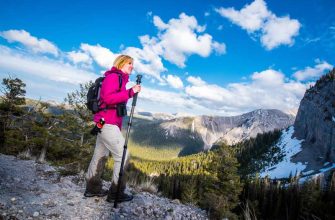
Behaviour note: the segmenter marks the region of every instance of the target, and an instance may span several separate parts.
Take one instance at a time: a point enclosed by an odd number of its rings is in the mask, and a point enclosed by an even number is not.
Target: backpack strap
[[[116,73],[118,74],[119,82],[119,91],[121,91],[122,83],[122,77],[121,73]]]

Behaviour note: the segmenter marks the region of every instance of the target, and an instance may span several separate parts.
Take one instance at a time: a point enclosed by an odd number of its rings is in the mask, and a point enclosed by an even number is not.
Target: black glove
[[[98,135],[96,134],[101,133],[101,130],[103,126],[105,123],[104,118],[101,118],[98,123],[96,123],[92,130],[89,132],[93,135]]]
[[[101,132],[101,128],[99,128],[96,124],[90,132],[91,134],[95,136],[96,135]]]

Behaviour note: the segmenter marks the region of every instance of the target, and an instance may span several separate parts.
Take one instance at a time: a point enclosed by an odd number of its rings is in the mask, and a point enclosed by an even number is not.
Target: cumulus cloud
[[[333,65],[332,65],[325,61],[316,60],[316,64],[317,63],[314,67],[306,67],[306,68],[302,70],[296,71],[293,75],[296,79],[300,81],[309,80],[314,80],[319,77],[323,74],[326,73],[324,72],[333,68]]]
[[[267,21],[264,26],[262,30],[263,34],[261,37],[261,41],[262,43],[266,48],[266,49],[270,50],[282,44],[291,45],[293,45],[294,41],[293,37],[297,36],[301,25],[298,21],[294,19],[290,19],[288,16],[279,18],[275,16],[271,16],[273,17]]]
[[[189,77],[188,80],[191,84],[185,87],[185,93],[204,105],[210,106],[218,111],[220,111],[224,114],[231,114],[229,115],[239,114],[261,108],[273,108],[282,110],[286,112],[296,112],[298,108],[301,99],[308,85],[295,81],[285,81],[285,77],[284,74],[275,70],[270,69],[260,72],[256,72],[251,75],[251,82],[247,83],[232,83],[225,87],[221,87],[217,85],[204,82],[200,77]]]
[[[220,15],[229,19],[234,23],[238,25],[249,32],[253,32],[260,29],[264,24],[264,20],[271,15],[271,13],[267,8],[266,3],[262,0],[256,0],[250,4],[245,6],[239,11],[231,7],[229,8],[218,8],[214,10],[220,14]]]
[[[53,56],[58,56],[59,52],[58,48],[54,44],[49,41],[45,39],[39,39],[33,36],[28,32],[24,30],[10,30],[6,31],[0,32],[0,36],[7,40],[7,41],[11,43],[16,42],[20,43],[35,53],[47,53],[55,55]]]
[[[260,33],[261,37],[261,42],[264,47],[268,50],[273,49],[281,45],[294,45],[294,37],[298,35],[301,25],[298,20],[292,19],[288,16],[280,17],[277,16],[267,8],[266,2],[263,0],[256,0],[249,5],[245,5],[241,10],[236,10],[233,8],[216,8],[215,11],[219,13],[223,17],[227,17],[230,21],[244,29],[249,33],[253,33],[255,32]]]
[[[145,87],[143,87],[140,94],[141,98],[141,102],[145,102],[150,103],[156,105],[154,106],[160,105],[167,109],[169,108],[175,113],[181,111],[191,112],[193,113],[200,114],[205,112],[209,114],[211,112],[213,112],[213,109],[210,109],[201,104],[197,103],[194,99],[191,98],[186,94],[182,92],[176,92],[164,91],[156,89]]]
[[[99,44],[95,45],[91,45],[84,43],[82,43],[80,47],[81,50],[91,56],[94,61],[100,66],[108,69],[112,67],[114,59],[119,55],[117,54],[115,54],[107,48],[103,47],[100,45]]]
[[[187,79],[188,82],[196,86],[206,85],[205,84],[207,83],[204,81],[199,77],[189,76]]]
[[[168,84],[169,85],[173,88],[178,89],[182,89],[183,87],[183,83],[182,81],[178,76],[174,75],[167,75],[167,77],[165,77],[165,79]]]
[[[269,86],[271,87],[277,84],[278,85],[282,84],[284,81],[284,74],[280,72],[271,69],[260,72],[255,72],[251,77],[254,81],[254,83],[260,85],[265,86]]]
[[[92,58],[86,53],[74,51],[72,51],[67,53],[69,60],[70,60],[74,63],[76,64],[80,63],[84,63],[89,65],[92,64]]]
[[[186,15],[185,13],[181,13],[178,18],[170,19],[166,24],[159,16],[153,16],[153,23],[158,30],[158,34],[155,36],[144,35],[139,37],[142,48],[132,47],[124,47],[120,53],[128,54],[134,58],[134,71],[136,72],[145,74],[157,80],[161,84],[170,83],[175,80],[173,87],[182,88],[182,81],[178,81],[170,76],[164,79],[160,75],[167,70],[163,65],[162,58],[180,67],[185,67],[185,64],[187,57],[193,54],[197,54],[203,57],[209,56],[213,51],[218,54],[223,54],[226,50],[225,44],[213,40],[211,35],[204,33],[206,26],[199,25],[195,17]],[[111,68],[113,60],[116,58],[117,54],[98,44],[93,46],[82,42],[79,52],[69,52],[68,56],[71,61],[75,63],[85,62],[90,63],[92,60],[102,67],[107,68]],[[152,16],[150,12],[148,16]]]
[[[237,115],[257,109],[279,109],[285,112],[293,114],[297,112],[301,99],[310,84],[287,79],[282,72],[271,69],[253,73],[249,76],[250,82],[236,83],[231,83],[224,87],[214,84],[209,84],[199,77],[193,76],[189,76],[186,81],[190,84],[185,87],[184,91],[176,92],[169,92],[146,87],[142,89],[141,96],[141,102],[152,103],[156,106],[164,106],[171,111],[178,111],[182,110],[187,112],[191,112],[196,114]]]
[[[155,44],[151,42],[151,41],[147,35],[140,37],[140,41],[141,41],[143,47],[142,49],[133,47],[129,47],[121,52],[129,55],[134,58],[134,68],[136,72],[143,73],[149,76],[151,76],[158,80],[158,81],[162,82],[163,80],[160,75],[162,72],[166,71],[166,69],[163,64],[161,57],[157,54],[159,54],[159,48],[155,47]]]
[[[205,57],[209,56],[212,51],[216,51],[219,55],[225,53],[225,44],[217,42],[213,40],[211,35],[204,33],[206,26],[199,25],[195,17],[186,15],[185,13],[181,13],[177,19],[175,18],[171,19],[166,23],[158,16],[153,16],[153,22],[159,31],[157,37],[147,38],[145,41],[146,45],[150,46],[157,54],[157,55],[161,56],[166,60],[180,67],[185,67],[185,62],[188,56],[195,54]]]
[[[166,24],[159,16],[153,16],[153,24],[158,30],[158,34],[155,36],[144,35],[139,37],[142,47],[143,48],[131,47],[126,48],[121,52],[128,54],[134,58],[135,62],[134,69],[136,72],[143,73],[156,79],[162,85],[166,83],[166,79],[162,79],[161,74],[168,70],[163,66],[162,58],[180,67],[185,67],[185,64],[187,57],[193,54],[197,54],[203,57],[207,57],[214,51],[218,54],[222,54],[226,52],[226,47],[224,43],[220,43],[213,40],[211,35],[204,33],[206,26],[199,25],[195,17],[186,15],[185,13],[181,13],[178,18],[170,19]],[[180,82],[176,85],[180,86]]]
[[[29,54],[21,53],[16,50],[4,46],[0,46],[0,68],[3,69],[8,70],[14,73],[25,73],[40,78],[42,78],[58,82],[61,82],[78,85],[80,83],[85,83],[96,78],[96,75],[93,73],[76,67],[64,62],[52,59],[46,57],[36,56],[32,56]]]

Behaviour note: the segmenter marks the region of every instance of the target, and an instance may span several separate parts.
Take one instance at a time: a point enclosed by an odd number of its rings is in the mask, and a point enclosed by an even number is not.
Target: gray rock
[[[38,217],[39,216],[39,212],[34,212],[33,215],[34,217]]]
[[[57,173],[50,175],[53,169],[46,164],[39,164],[38,172],[34,167],[35,162],[30,160],[17,160],[12,156],[8,156],[0,154],[0,176],[7,176],[11,179],[20,178],[22,184],[17,188],[15,182],[7,182],[8,187],[4,183],[7,179],[0,178],[0,191],[1,195],[0,200],[0,212],[2,215],[11,216],[21,219],[122,219],[133,219],[137,220],[144,219],[162,219],[166,218],[179,219],[183,219],[184,213],[188,213],[186,219],[208,219],[207,215],[199,208],[176,203],[166,198],[156,196],[146,192],[138,192],[133,200],[129,202],[119,204],[118,209],[112,209],[113,205],[105,201],[106,198],[87,198],[83,197],[84,189],[84,180],[78,181],[79,176],[70,176],[62,177],[60,181],[53,181],[58,177]],[[35,190],[30,190],[32,185],[36,187]],[[130,187],[127,191],[134,192]],[[45,177],[43,181],[41,175]]]
[[[322,79],[321,79],[312,87],[306,91],[304,96],[301,101],[294,125],[295,130],[294,135],[297,139],[304,140],[302,144],[303,149],[292,161],[308,162],[308,165],[307,169],[318,169],[322,167],[325,162],[331,162],[335,161],[335,120],[332,118],[335,117],[335,79],[330,77],[335,75],[335,70],[333,70]]]

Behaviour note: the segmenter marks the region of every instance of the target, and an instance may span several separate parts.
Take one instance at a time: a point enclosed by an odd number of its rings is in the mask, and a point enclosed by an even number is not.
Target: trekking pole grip
[[[133,96],[132,106],[136,106],[137,99],[138,93],[135,93],[134,98]],[[136,76],[137,78],[136,82],[138,86],[139,84],[140,86],[141,81],[142,75],[141,76],[140,74]]]

